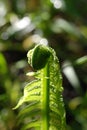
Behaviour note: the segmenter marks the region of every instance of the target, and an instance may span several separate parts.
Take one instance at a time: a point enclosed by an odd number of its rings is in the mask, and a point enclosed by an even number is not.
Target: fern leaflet
[[[27,102],[27,106],[23,106],[25,107],[20,111],[19,116],[23,122],[24,121],[25,121],[25,125],[23,126],[21,130],[28,130],[32,128],[35,130],[66,130],[65,115],[64,105],[63,100],[62,93],[63,89],[62,84],[62,79],[60,71],[59,62],[54,50],[52,48],[44,46],[45,45],[40,45],[35,46],[35,48],[29,51],[27,57],[28,55],[28,61],[31,66],[35,69],[34,75],[35,75],[36,80],[33,81],[25,86],[24,91],[24,95],[19,101],[15,109]],[[28,74],[31,75],[31,74],[32,73]],[[24,120],[26,119],[27,121]]]

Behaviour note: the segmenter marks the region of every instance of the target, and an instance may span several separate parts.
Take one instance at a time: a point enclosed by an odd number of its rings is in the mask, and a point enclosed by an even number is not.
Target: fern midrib
[[[41,70],[43,71],[42,75],[43,73],[42,78],[42,93],[43,91],[42,96],[42,125],[41,130],[49,130],[49,67],[48,62],[45,67]]]

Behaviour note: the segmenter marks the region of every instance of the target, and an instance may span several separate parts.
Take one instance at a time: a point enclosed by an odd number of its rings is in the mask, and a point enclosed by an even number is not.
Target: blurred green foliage
[[[76,0],[78,1],[70,0],[14,0],[0,0],[0,130],[18,130],[22,127],[16,126],[17,122],[17,117],[19,110],[13,111],[12,108],[17,104],[18,100],[21,96],[24,85],[32,79],[25,76],[26,72],[33,70],[27,63],[26,55],[28,50],[32,48],[35,44],[42,43],[47,44],[53,48],[54,48],[60,60],[62,74],[63,76],[64,98],[66,111],[67,125],[67,130],[87,130],[87,87],[87,30],[87,0]]]

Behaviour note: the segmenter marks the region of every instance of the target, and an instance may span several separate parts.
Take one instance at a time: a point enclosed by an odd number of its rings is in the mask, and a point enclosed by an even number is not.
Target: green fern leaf
[[[18,104],[15,108],[15,109],[22,105],[22,104],[27,103],[27,107],[26,104],[23,109],[20,111],[19,116],[24,123],[25,124],[22,128],[21,130],[28,130],[32,128],[35,130],[66,130],[65,113],[63,100],[62,93],[63,89],[62,84],[62,77],[60,71],[59,62],[54,50],[52,48],[44,46],[39,44],[40,45],[35,46],[35,48],[29,51],[27,57],[28,55],[28,61],[31,66],[35,69],[34,75],[36,79],[36,80],[33,81],[25,86],[24,91],[24,96],[20,99]],[[33,75],[31,73],[27,75]],[[26,121],[25,119],[26,117]]]

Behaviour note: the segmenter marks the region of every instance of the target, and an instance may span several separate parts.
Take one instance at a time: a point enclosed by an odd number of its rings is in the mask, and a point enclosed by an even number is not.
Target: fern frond
[[[23,121],[25,125],[21,130],[28,130],[32,128],[35,130],[66,130],[65,113],[64,105],[63,100],[62,93],[63,89],[62,84],[62,77],[60,71],[59,62],[54,50],[51,48],[47,47],[43,45],[37,45],[36,47],[28,52],[28,61],[35,70],[34,74],[36,79],[36,80],[33,81],[25,86],[24,91],[24,96],[20,99],[18,105],[14,108],[17,108],[24,103],[27,103],[27,107],[26,104],[22,110],[21,110],[19,114],[19,118]],[[33,73],[28,73],[28,75],[32,75]],[[24,120],[26,119],[27,121]]]

